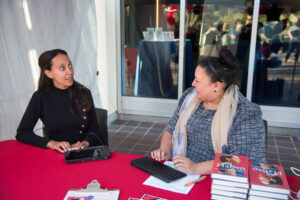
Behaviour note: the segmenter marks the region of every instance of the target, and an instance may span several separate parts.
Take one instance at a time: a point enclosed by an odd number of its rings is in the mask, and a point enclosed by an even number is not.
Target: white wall
[[[97,45],[98,48],[97,57],[98,58],[97,63],[99,71],[99,77],[98,79],[101,99],[103,108],[107,109],[108,111],[109,118],[116,118],[117,106],[118,76],[117,64],[119,60],[117,54],[117,45],[119,45],[117,38],[116,8],[118,1],[95,0],[96,7],[97,29],[98,40]]]
[[[98,37],[97,30],[95,0],[50,0],[46,1],[34,0],[0,0],[0,89],[0,140],[14,139],[18,125],[32,95],[35,90],[39,74],[39,68],[37,64],[38,57],[43,51],[58,48],[66,50],[74,65],[75,71],[75,79],[89,88],[94,96],[95,107],[102,107],[102,98],[105,98],[105,94],[100,97],[96,74],[98,49],[101,49],[97,42]],[[107,67],[115,68],[109,58]],[[114,73],[109,68],[109,73]],[[112,52],[108,52],[109,57]],[[108,80],[108,85],[112,83]]]

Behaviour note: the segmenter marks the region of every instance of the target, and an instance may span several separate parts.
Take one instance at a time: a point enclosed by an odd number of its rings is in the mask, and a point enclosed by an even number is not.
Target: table
[[[140,198],[145,194],[149,194],[172,200],[183,200],[181,199],[198,200],[200,196],[202,199],[210,199],[210,191],[211,179],[209,178],[202,182],[195,185],[188,195],[175,193],[143,185],[143,182],[150,176],[144,172],[135,168],[130,165],[131,160],[142,156],[112,152],[112,157],[107,160],[68,164],[65,163],[63,154],[51,149],[44,149],[20,143],[14,140],[9,140],[0,142],[0,150],[1,154],[0,161],[0,197],[5,200],[10,199],[14,200],[19,199],[25,200],[30,199],[56,200],[63,199],[69,189],[75,189],[86,188],[86,185],[95,179],[101,184],[101,188],[116,189],[120,189],[120,200],[128,200],[129,197],[135,197]]]
[[[210,199],[211,178],[209,177],[204,181],[196,184],[188,195],[174,193],[141,184],[149,177],[149,175],[131,166],[129,161],[142,156],[112,152],[112,157],[107,160],[68,164],[65,163],[63,154],[51,149],[43,149],[20,143],[14,140],[10,140],[0,142],[0,150],[1,154],[0,161],[0,195],[1,199],[20,199],[24,200],[31,199],[37,199],[50,200],[63,199],[69,189],[75,189],[86,188],[87,184],[96,179],[100,183],[102,188],[115,189],[120,189],[120,200],[126,200],[130,197],[135,197],[140,198],[144,194],[149,194],[172,200],[180,200],[187,199],[189,200]],[[300,178],[287,176],[292,191],[298,191],[300,188]]]

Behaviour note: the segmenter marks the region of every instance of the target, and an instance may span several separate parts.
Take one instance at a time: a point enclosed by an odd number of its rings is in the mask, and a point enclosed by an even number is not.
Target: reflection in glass
[[[267,1],[269,2],[261,1],[259,15],[258,34],[258,38],[256,50],[256,59],[254,73],[253,83],[252,100],[257,103],[263,105],[298,107],[300,106],[300,75],[298,70],[300,66],[299,60],[300,42],[300,1],[295,2],[292,6],[284,1]]]
[[[178,83],[178,44],[178,40],[179,26],[179,2],[173,5],[165,4],[166,1],[159,1],[153,0],[145,1],[123,0],[124,17],[122,16],[124,23],[124,45],[125,63],[123,67],[122,81],[123,89],[122,95],[129,96],[149,97],[160,98],[177,99]]]
[[[256,41],[250,41],[253,16],[253,0],[242,1],[238,0],[222,1],[201,1],[187,0],[185,11],[185,53],[183,90],[191,86],[195,68],[200,60],[207,56],[218,56],[219,49],[228,48],[240,61],[236,81],[242,93],[246,96],[250,47],[250,42],[255,43],[254,68],[252,94],[252,101],[262,105],[286,106],[291,107],[299,107],[300,101],[300,76],[299,71],[300,35],[300,2],[296,1],[292,3],[283,1],[260,1],[260,5]],[[123,84],[125,88],[123,95],[164,98],[177,98],[178,82],[178,50],[179,16],[179,1],[144,1],[124,0],[124,31],[125,35],[124,42],[125,66]],[[158,28],[161,27],[164,35],[162,41],[151,41],[143,39],[143,31],[147,31],[147,28]],[[167,39],[167,31],[173,32],[175,40]],[[160,2],[159,7],[154,4]],[[150,34],[144,34],[146,37]]]
[[[246,95],[246,91],[250,45],[251,32],[253,8],[252,5],[253,5],[252,1],[238,1],[234,0],[230,1],[205,1],[198,4],[194,4],[194,1],[189,0],[187,1],[186,18],[186,38],[191,39],[192,43],[194,69],[199,61],[208,56],[215,57],[219,57],[219,51],[224,48],[228,49],[239,59],[240,63],[237,73],[237,84],[244,95]]]

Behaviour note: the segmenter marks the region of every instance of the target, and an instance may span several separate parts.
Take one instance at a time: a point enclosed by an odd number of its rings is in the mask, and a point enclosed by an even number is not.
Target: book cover
[[[266,192],[271,192],[285,194],[290,194],[290,190],[289,187],[283,167],[279,165],[270,165],[263,163],[257,163],[249,162],[249,168],[250,180],[251,190],[260,190]]]
[[[240,182],[244,183],[248,183],[248,156],[234,155],[220,153],[216,153],[214,161],[211,176],[214,179],[220,179],[224,180]]]

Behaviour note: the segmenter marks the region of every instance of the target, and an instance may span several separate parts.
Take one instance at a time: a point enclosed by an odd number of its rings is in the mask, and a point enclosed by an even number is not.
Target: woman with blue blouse
[[[214,57],[208,57],[199,62],[195,72],[195,78],[192,84],[193,87],[187,89],[179,100],[178,106],[167,126],[165,131],[162,136],[160,148],[151,152],[151,156],[157,160],[167,160],[172,158],[175,166],[180,170],[194,174],[210,174],[212,167],[214,158],[216,153],[223,153],[248,156],[249,160],[255,162],[266,162],[265,153],[266,149],[265,142],[265,130],[261,111],[259,106],[249,101],[239,92],[238,88],[234,83],[236,70],[238,66],[238,61],[229,50],[222,49],[218,58]]]

